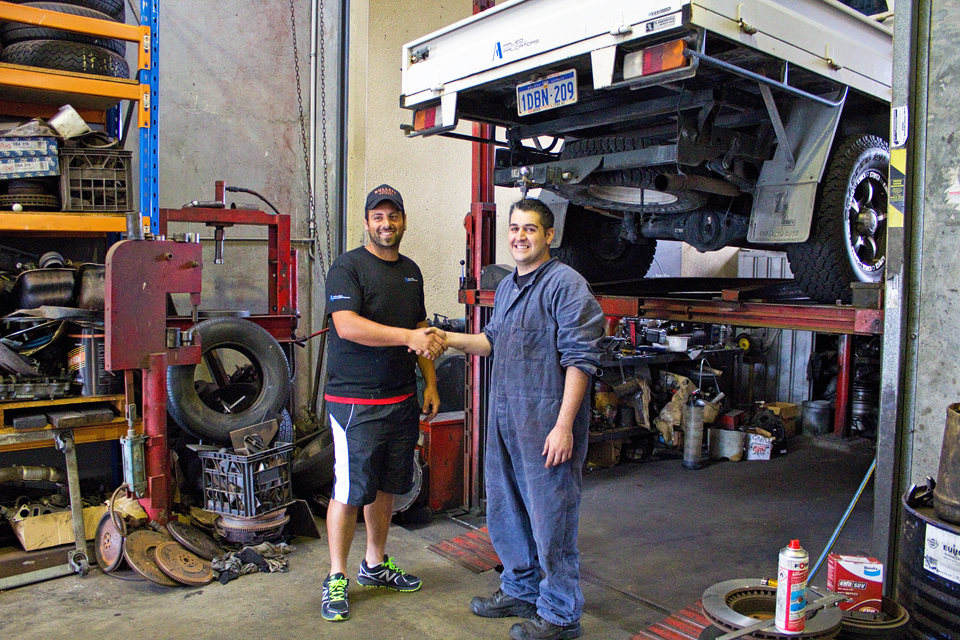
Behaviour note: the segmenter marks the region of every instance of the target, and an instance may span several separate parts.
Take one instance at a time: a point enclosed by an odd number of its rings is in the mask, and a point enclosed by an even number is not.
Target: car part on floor
[[[159,545],[169,541],[169,536],[150,530],[138,530],[129,534],[124,542],[124,557],[130,567],[140,575],[155,584],[167,587],[180,587],[182,584],[171,578],[159,568],[156,562],[155,550]]]
[[[202,559],[185,548],[178,541],[168,541],[160,544],[156,547],[155,556],[157,566],[169,577],[188,586],[201,586],[212,582],[214,577],[210,562]]]
[[[893,640],[901,637],[902,632],[910,621],[910,616],[906,609],[891,598],[882,597],[881,612],[871,613],[848,611],[842,611],[841,634],[842,640]]]
[[[745,632],[746,637],[762,640],[793,638],[808,640],[830,640],[840,631],[841,615],[840,609],[830,606],[845,598],[834,593],[807,603],[807,617],[805,629],[802,633],[786,634],[776,631],[773,617],[776,607],[776,588],[765,584],[760,579],[737,579],[714,584],[703,593],[702,602],[705,614],[715,625],[729,632]]]
[[[188,550],[200,557],[207,560],[211,560],[216,557],[223,554],[223,550],[215,540],[205,533],[190,525],[175,520],[166,523],[167,529],[171,536]]]
[[[286,514],[286,508],[252,518],[248,518],[226,515],[219,516],[214,524],[219,535],[232,544],[255,545],[263,542],[276,540],[281,536],[284,526],[289,522],[290,516]]]
[[[202,321],[193,327],[194,334],[200,336],[201,358],[214,383],[196,386],[197,365],[169,366],[167,374],[168,408],[171,415],[182,428],[197,438],[225,445],[230,443],[230,432],[280,416],[288,394],[290,373],[288,363],[282,348],[269,332],[249,320],[225,317]],[[233,374],[227,374],[226,366],[248,359],[249,364],[238,365]]]
[[[95,540],[95,555],[99,566],[104,572],[109,573],[117,570],[124,561],[123,548],[124,539],[114,523],[112,513],[108,510],[101,518],[98,524]]]

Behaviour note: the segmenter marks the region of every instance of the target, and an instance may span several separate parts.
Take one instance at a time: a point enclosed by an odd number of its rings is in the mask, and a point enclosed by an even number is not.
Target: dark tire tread
[[[31,40],[13,44],[4,48],[0,54],[0,62],[119,78],[129,79],[129,66],[123,57],[107,49],[83,43],[54,40]]]
[[[230,414],[221,413],[205,405],[199,396],[194,383],[196,365],[182,365],[167,367],[168,413],[185,431],[202,440],[229,445],[231,431],[276,418],[280,427],[284,426],[284,405],[290,388],[290,375],[289,364],[282,348],[268,331],[248,320],[226,317],[203,320],[193,327],[194,334],[200,336],[201,350],[204,354],[214,349],[230,349],[243,353],[260,370],[260,393],[251,405],[242,411]],[[287,430],[292,432],[292,420]]]
[[[594,249],[595,244],[606,234],[619,233],[620,222],[571,204],[568,208],[561,245],[551,250],[551,256],[557,258],[580,273],[590,283],[594,283],[643,277],[651,266],[656,249],[656,239],[641,239],[641,244],[630,244],[623,241],[623,252],[616,259],[608,259],[598,254]]]
[[[53,40],[82,43],[107,49],[123,57],[126,51],[126,42],[122,40],[88,35],[45,27],[40,27],[24,23],[12,22],[0,23],[0,41],[5,47],[21,42],[32,40]],[[109,15],[95,10],[61,2],[26,2],[25,6],[79,16],[108,21],[115,21]]]
[[[811,299],[824,304],[832,304],[836,302],[849,303],[852,299],[851,283],[859,281],[846,251],[846,233],[844,213],[850,180],[872,162],[878,160],[875,150],[886,156],[884,162],[889,163],[888,142],[874,135],[851,136],[840,142],[831,156],[825,177],[819,189],[809,239],[804,243],[792,244],[787,247],[788,259],[795,278],[802,291]]]
[[[121,23],[125,22],[126,8],[125,0],[59,0],[61,3],[70,5],[92,9],[108,16],[112,19]],[[25,4],[31,0],[6,0],[18,4]]]

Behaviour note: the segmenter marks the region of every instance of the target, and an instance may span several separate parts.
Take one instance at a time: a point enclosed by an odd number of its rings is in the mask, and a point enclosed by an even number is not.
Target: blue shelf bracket
[[[141,0],[141,26],[149,28],[150,69],[139,70],[139,83],[146,89],[139,108],[147,111],[149,126],[140,126],[140,210],[142,216],[149,218],[149,231],[155,234],[159,233],[159,184],[158,179],[159,157],[159,126],[158,111],[159,81],[159,56],[158,51],[159,37],[159,9],[157,0]]]

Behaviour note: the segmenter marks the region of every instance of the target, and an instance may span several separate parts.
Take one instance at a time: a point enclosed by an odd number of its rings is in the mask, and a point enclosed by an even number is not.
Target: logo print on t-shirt
[[[415,278],[411,277],[405,277],[405,281],[408,283],[414,282],[418,282],[419,281]]]
[[[351,299],[350,296],[336,294],[338,295],[331,295],[330,297],[330,301],[341,300],[347,300]]]

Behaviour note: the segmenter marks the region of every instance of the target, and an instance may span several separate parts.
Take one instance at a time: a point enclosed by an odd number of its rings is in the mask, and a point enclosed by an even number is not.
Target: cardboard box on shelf
[[[8,136],[0,136],[0,157],[22,157],[45,156],[56,156],[58,153],[58,146],[57,139],[53,137],[38,136],[30,137]]]
[[[11,522],[11,526],[25,550],[29,551],[73,543],[75,539],[71,514],[70,510],[59,512],[29,517],[19,521]],[[83,508],[83,515],[86,539],[91,540],[95,537],[97,527],[102,516],[106,511],[106,505]]]
[[[850,597],[850,601],[840,603],[839,608],[845,611],[849,610],[868,613],[881,612],[883,576],[883,564],[875,558],[860,556],[851,556],[832,553],[827,557],[828,567],[827,588],[832,591]]]
[[[785,402],[767,402],[764,406],[776,415],[781,418],[784,426],[785,434],[787,438],[794,436],[797,432],[797,420],[801,413],[799,405]]]
[[[7,180],[33,177],[54,176],[60,175],[59,156],[51,156],[7,157],[0,157],[0,179]]]

